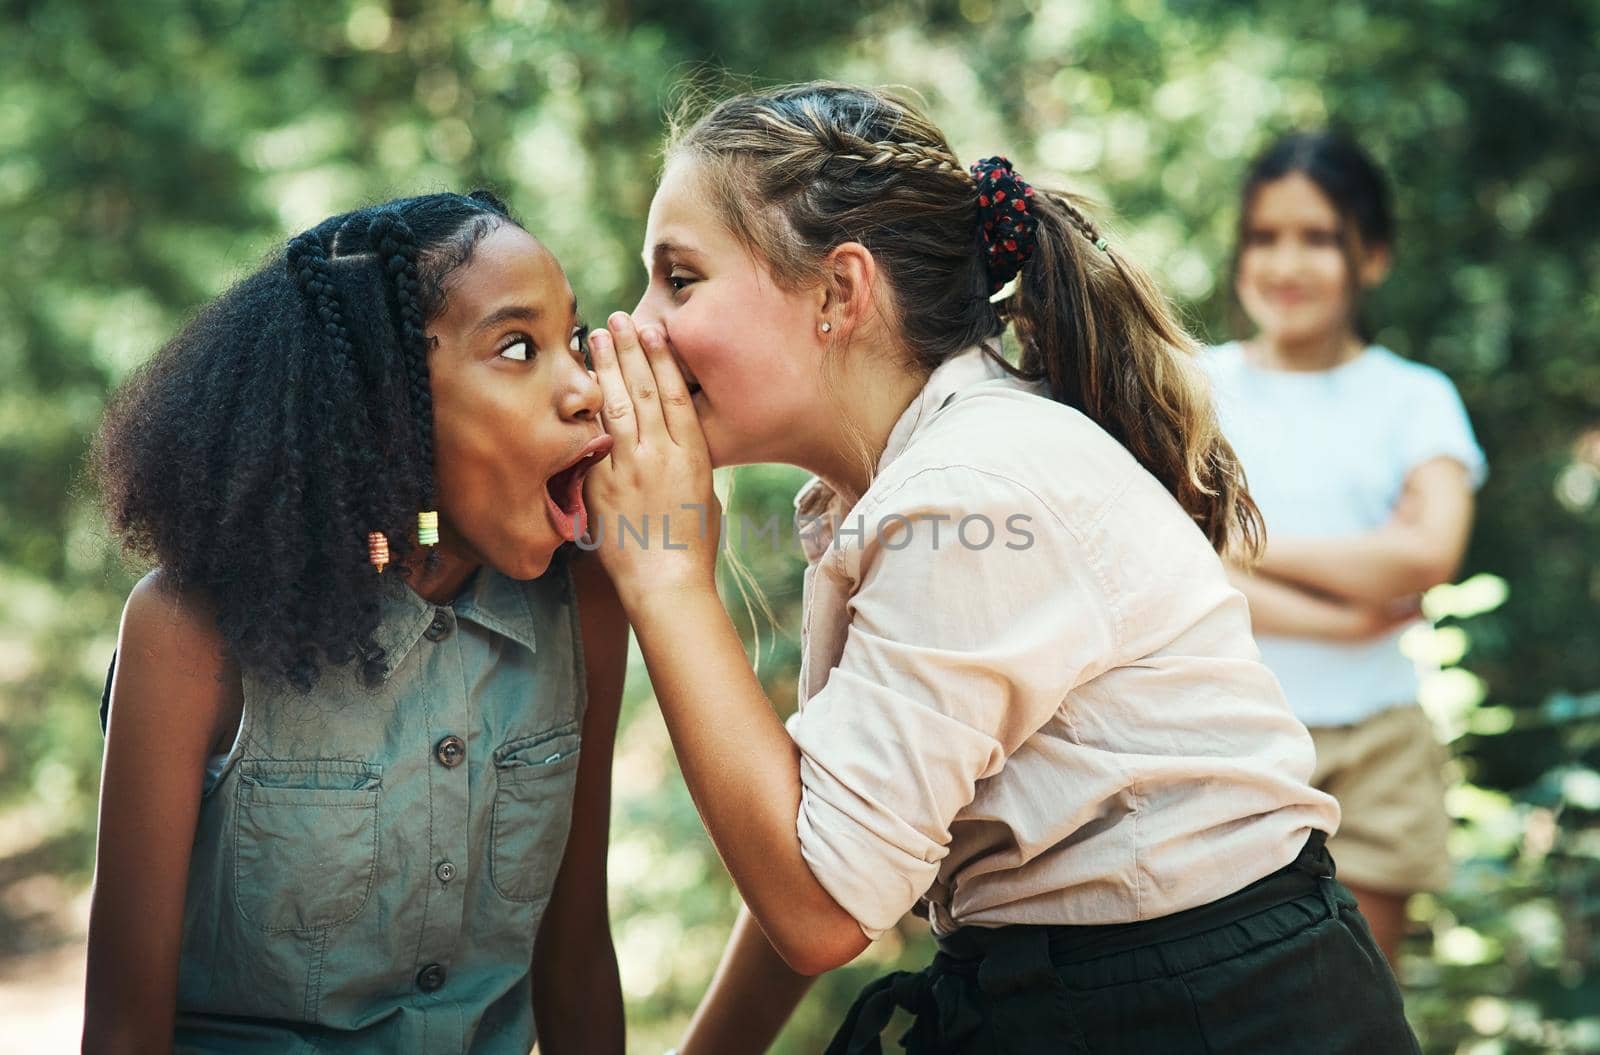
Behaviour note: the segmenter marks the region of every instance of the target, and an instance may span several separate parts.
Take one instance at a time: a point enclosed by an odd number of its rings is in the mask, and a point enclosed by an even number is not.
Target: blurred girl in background
[[[1419,705],[1416,667],[1399,649],[1400,634],[1417,618],[1419,593],[1454,576],[1469,536],[1474,492],[1485,476],[1485,463],[1456,390],[1445,375],[1374,344],[1360,314],[1362,294],[1382,281],[1390,266],[1395,228],[1385,178],[1365,152],[1335,134],[1293,134],[1272,145],[1250,168],[1244,184],[1234,267],[1234,292],[1255,333],[1206,354],[1224,431],[1238,453],[1267,528],[1265,552],[1252,570],[1235,569],[1233,580],[1247,596],[1263,659],[1278,677],[1293,710],[1310,727],[1318,755],[1312,783],[1340,800],[1344,819],[1331,845],[1342,879],[1355,894],[1381,948],[1395,962],[1410,893],[1441,888],[1449,878],[1440,748]]]

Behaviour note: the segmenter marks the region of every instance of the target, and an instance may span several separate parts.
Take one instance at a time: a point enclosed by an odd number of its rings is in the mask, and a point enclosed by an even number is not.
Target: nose
[[[1263,253],[1259,262],[1264,276],[1270,279],[1279,280],[1291,277],[1296,273],[1301,262],[1299,249],[1287,239],[1278,239]]]
[[[564,380],[560,402],[560,412],[564,419],[581,422],[597,420],[602,404],[603,398],[597,378],[594,372],[585,368],[583,364],[573,360],[568,376]]]
[[[648,285],[640,300],[631,313],[637,325],[653,324],[665,330],[663,314],[654,294],[654,283]]]

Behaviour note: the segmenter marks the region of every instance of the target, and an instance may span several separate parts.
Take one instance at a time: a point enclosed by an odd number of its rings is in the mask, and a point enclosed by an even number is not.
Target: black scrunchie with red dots
[[[1014,278],[1035,251],[1038,220],[1031,212],[1032,187],[1018,176],[1007,158],[997,156],[978,160],[969,170],[977,184],[981,241],[989,274],[991,294],[996,293]]]

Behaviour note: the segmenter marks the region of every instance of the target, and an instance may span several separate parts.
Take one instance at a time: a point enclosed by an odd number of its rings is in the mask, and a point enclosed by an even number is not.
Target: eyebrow
[[[505,322],[513,320],[524,322],[531,325],[539,320],[544,313],[540,307],[513,304],[501,307],[482,319],[474,328],[475,333],[491,329]],[[575,297],[570,306],[571,314],[577,316],[577,302]]]
[[[682,256],[697,257],[701,255],[699,251],[683,244],[669,240],[663,240],[655,245],[650,254],[644,256],[644,263],[648,269],[653,262],[658,263],[671,254],[677,254]]]

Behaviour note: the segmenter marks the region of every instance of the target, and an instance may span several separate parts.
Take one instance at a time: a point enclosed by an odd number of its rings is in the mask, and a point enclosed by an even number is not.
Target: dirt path
[[[51,896],[57,905],[50,913],[50,945],[27,951],[8,951],[0,961],[0,1051],[6,1055],[45,1055],[78,1051],[81,1030],[84,971],[84,943],[88,905],[87,890],[72,892],[57,891]],[[7,901],[17,901],[23,894],[15,883],[3,893]],[[29,881],[40,896],[49,877],[36,877]]]

